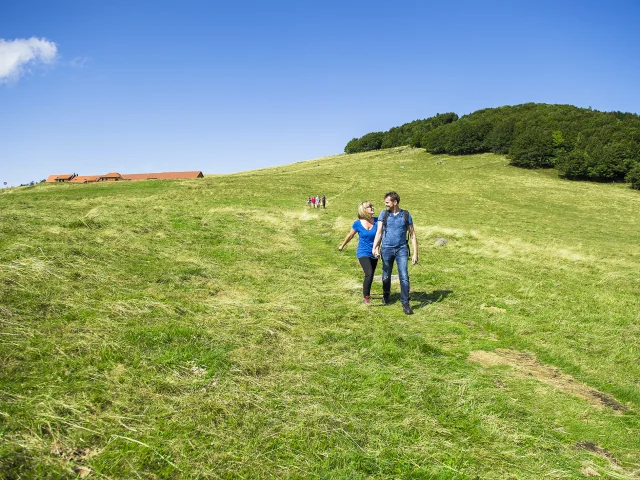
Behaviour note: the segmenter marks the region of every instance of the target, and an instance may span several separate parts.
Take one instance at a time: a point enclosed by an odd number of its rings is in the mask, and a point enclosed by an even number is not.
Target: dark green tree
[[[627,182],[630,183],[632,188],[640,190],[640,163],[636,163],[635,165],[631,167],[625,178]]]
[[[535,127],[527,129],[515,138],[509,151],[509,156],[512,164],[518,166],[526,168],[546,168],[553,167],[555,163],[555,159],[552,132],[545,128],[541,127]]]

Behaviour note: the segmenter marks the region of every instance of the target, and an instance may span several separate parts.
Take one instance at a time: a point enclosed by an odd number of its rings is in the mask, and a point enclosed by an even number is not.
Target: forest
[[[556,168],[564,178],[576,180],[588,180],[602,182],[628,182],[632,188],[640,189],[640,116],[634,113],[606,112],[566,105],[526,103],[521,105],[482,109],[461,117],[454,113],[446,113],[404,124],[384,132],[372,132],[348,142],[344,150],[347,154],[407,145],[425,149],[428,153],[439,154],[465,155],[489,152],[506,155],[512,165],[525,168]]]

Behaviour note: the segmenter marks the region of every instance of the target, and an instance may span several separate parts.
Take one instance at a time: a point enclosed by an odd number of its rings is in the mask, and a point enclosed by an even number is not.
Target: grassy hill
[[[416,149],[399,148],[297,163],[288,166],[195,180],[78,185],[41,185],[0,193],[0,478],[385,478],[492,479],[587,478],[637,478],[640,473],[640,314],[640,195],[622,185],[567,182],[550,171],[529,171],[507,166],[504,157],[489,154],[464,157],[433,156]],[[413,317],[403,315],[399,304],[380,306],[381,285],[375,281],[373,307],[361,306],[361,275],[353,242],[341,253],[336,248],[349,230],[358,202],[371,198],[379,212],[384,192],[396,189],[416,223],[422,261],[411,269]],[[327,210],[309,210],[305,199],[316,192],[328,198]]]

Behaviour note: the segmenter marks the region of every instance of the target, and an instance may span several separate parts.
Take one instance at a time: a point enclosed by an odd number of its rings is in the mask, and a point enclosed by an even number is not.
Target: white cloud
[[[45,39],[40,39],[33,37],[28,39],[18,39],[7,41],[0,39],[0,83],[17,78],[24,72],[28,64],[39,63],[50,63],[54,61],[58,53],[56,44]]]
[[[70,61],[70,66],[76,68],[83,68],[85,65],[89,60],[89,58],[85,56],[77,56]]]

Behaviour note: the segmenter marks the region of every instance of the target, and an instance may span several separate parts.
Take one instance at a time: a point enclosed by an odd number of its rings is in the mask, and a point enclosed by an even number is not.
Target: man
[[[388,305],[390,296],[391,278],[394,260],[397,265],[401,289],[401,303],[405,314],[413,314],[409,301],[410,284],[408,273],[408,265],[409,249],[407,235],[411,238],[412,246],[412,264],[418,264],[418,244],[411,215],[406,211],[399,208],[400,196],[393,191],[386,194],[384,199],[385,209],[379,215],[379,225],[373,244],[372,254],[377,258],[382,256],[383,264],[382,282],[383,286],[383,303]]]

